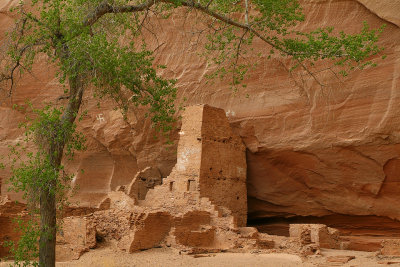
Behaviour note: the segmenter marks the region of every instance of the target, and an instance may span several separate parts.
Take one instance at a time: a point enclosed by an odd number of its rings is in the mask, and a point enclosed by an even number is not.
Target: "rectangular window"
[[[187,191],[196,191],[196,187],[195,180],[188,180],[187,185]]]

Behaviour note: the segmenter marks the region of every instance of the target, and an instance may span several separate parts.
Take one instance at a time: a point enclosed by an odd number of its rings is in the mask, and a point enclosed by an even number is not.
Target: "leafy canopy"
[[[64,83],[79,76],[80,80],[86,87],[91,86],[95,89],[95,95],[101,98],[108,96],[114,99],[120,109],[126,113],[130,103],[137,105],[149,106],[153,122],[165,131],[169,131],[175,110],[173,104],[176,94],[176,90],[173,86],[175,81],[161,78],[156,74],[157,68],[163,68],[164,66],[153,67],[153,53],[147,49],[145,45],[136,43],[134,38],[138,33],[132,25],[132,16],[127,14],[120,14],[99,20],[96,24],[90,26],[84,25],[84,20],[88,13],[92,12],[101,1],[65,0],[46,0],[42,1],[32,0],[32,6],[28,7],[24,3],[15,9],[23,15],[12,33],[13,45],[9,51],[10,60],[21,65],[20,71],[30,71],[35,60],[40,54],[45,54],[50,62],[56,65],[60,82]]]
[[[153,66],[154,52],[149,50],[146,45],[146,36],[142,34],[150,17],[157,17],[162,20],[182,7],[191,12],[197,12],[206,30],[207,40],[204,53],[212,63],[218,66],[217,71],[209,77],[224,77],[228,74],[232,74],[231,83],[233,87],[241,83],[251,65],[242,60],[246,53],[253,49],[254,40],[258,39],[266,45],[258,52],[262,54],[280,53],[293,59],[297,66],[305,66],[303,62],[313,62],[323,59],[332,61],[337,65],[343,66],[342,74],[346,75],[348,70],[375,65],[371,58],[383,50],[376,44],[384,26],[379,29],[372,29],[365,23],[361,32],[357,34],[336,33],[331,27],[317,29],[310,32],[297,31],[295,26],[305,20],[298,0],[195,0],[32,0],[32,4],[22,4],[15,9],[22,14],[12,35],[13,40],[9,55],[13,64],[9,64],[9,71],[15,67],[22,72],[29,71],[38,55],[44,53],[58,68],[61,83],[80,75],[86,86],[92,86],[97,89],[95,95],[102,97],[108,96],[114,99],[123,112],[126,112],[130,104],[149,106],[153,121],[165,131],[169,130],[175,112],[174,101],[176,96],[175,81],[161,78],[157,73],[157,68],[163,68],[167,66]],[[188,16],[188,12],[181,15]]]

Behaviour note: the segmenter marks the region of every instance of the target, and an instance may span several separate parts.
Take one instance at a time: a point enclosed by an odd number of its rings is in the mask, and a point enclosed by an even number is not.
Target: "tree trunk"
[[[56,218],[57,212],[56,192],[58,175],[60,168],[65,142],[59,141],[60,142],[52,145],[48,148],[48,155],[50,159],[53,170],[55,173],[54,177],[48,181],[46,187],[40,189],[40,229],[39,252],[39,267],[55,267],[56,253],[55,255],[56,241],[56,232],[57,222]]]
[[[56,194],[49,192],[48,187],[40,192],[40,212],[41,222],[39,248],[39,267],[55,267],[55,256],[56,234]],[[56,186],[55,181],[49,183],[49,187]]]
[[[55,263],[56,257],[55,253],[56,243],[56,215],[57,211],[56,192],[58,175],[57,174],[54,180],[49,181],[46,188],[41,188],[40,193],[40,226],[39,255],[39,267],[55,267]],[[72,124],[75,120],[81,105],[84,88],[79,78],[77,77],[69,80],[70,92],[69,102],[61,119],[61,124],[66,121]],[[60,140],[50,146],[48,153],[50,157],[52,166],[55,172],[58,174],[60,169],[63,152],[67,140]]]

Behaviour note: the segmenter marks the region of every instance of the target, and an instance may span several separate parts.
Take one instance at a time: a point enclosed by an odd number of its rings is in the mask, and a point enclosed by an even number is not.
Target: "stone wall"
[[[182,116],[182,125],[177,154],[177,162],[170,175],[163,181],[163,185],[150,190],[143,205],[152,206],[166,206],[170,201],[172,206],[179,210],[185,210],[201,204],[201,199],[205,198],[220,209],[222,213],[227,212],[232,215],[238,226],[246,226],[247,217],[246,161],[245,154],[245,148],[239,136],[233,133],[224,110],[206,105],[197,105],[186,108]]]
[[[247,170],[245,152],[245,148],[241,139],[233,133],[226,117],[225,112],[221,109],[214,109],[205,105],[203,113],[201,133],[202,153],[201,158],[200,181],[200,190],[201,196],[209,198],[212,203],[220,207],[225,207],[232,212],[234,216],[238,221],[238,225],[242,226],[246,226],[247,218],[247,195],[246,180]]]

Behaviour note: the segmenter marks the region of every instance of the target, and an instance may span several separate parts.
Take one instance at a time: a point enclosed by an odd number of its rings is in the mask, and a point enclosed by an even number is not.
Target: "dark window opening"
[[[195,180],[188,180],[187,185],[187,191],[196,191],[196,189]]]

